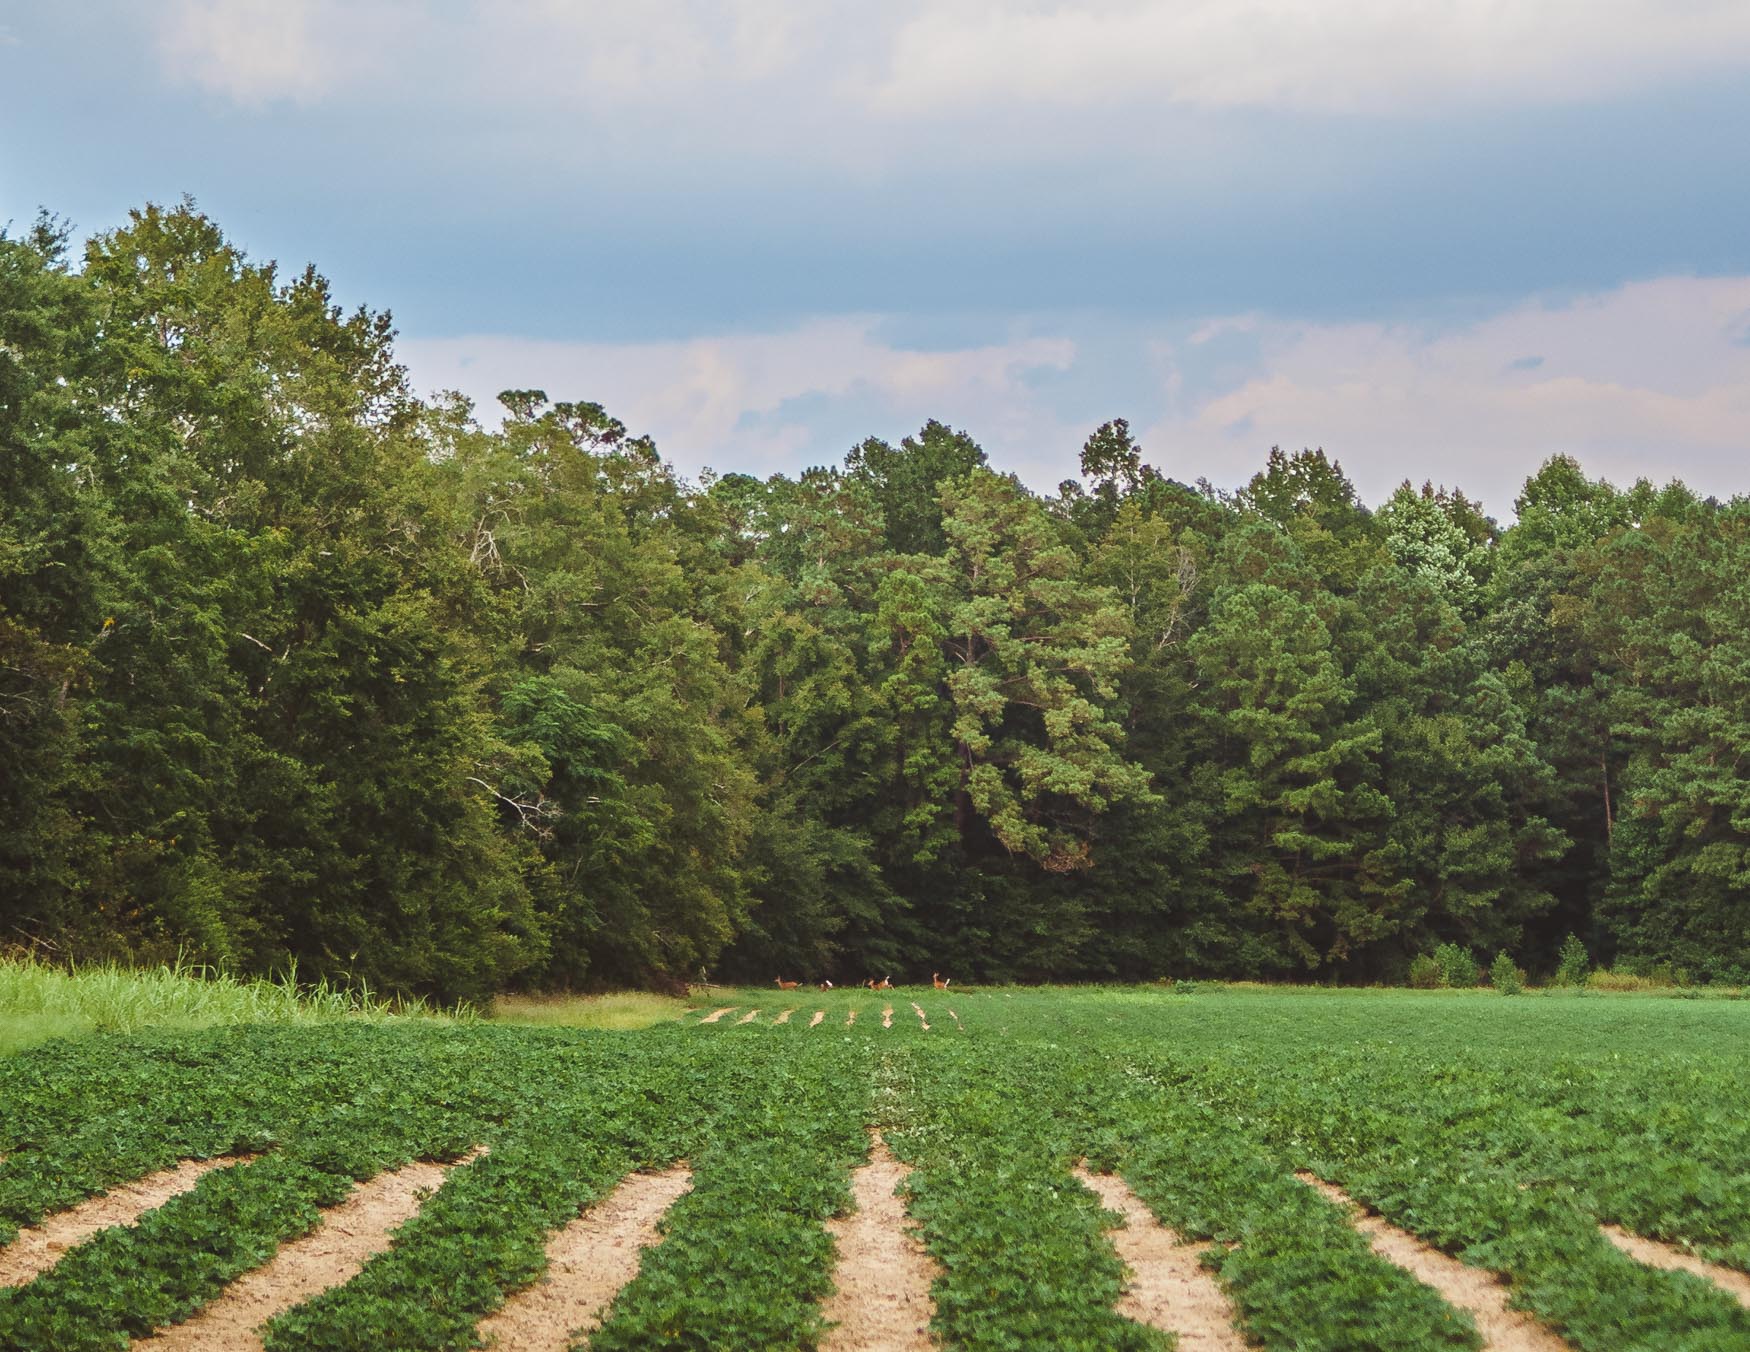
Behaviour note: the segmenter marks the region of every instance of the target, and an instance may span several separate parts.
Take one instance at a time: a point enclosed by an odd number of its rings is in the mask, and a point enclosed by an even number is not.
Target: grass
[[[505,996],[495,1000],[489,1015],[496,1022],[528,1026],[623,1031],[638,1030],[676,1019],[695,1005],[674,997],[635,991],[595,995]]]
[[[154,1028],[188,1030],[251,1023],[305,1023],[435,1012],[418,1002],[389,1002],[322,983],[300,986],[293,973],[282,980],[241,979],[182,962],[142,970],[110,964],[65,968],[27,956],[0,958],[0,1056],[53,1039],[99,1033],[131,1033]]]

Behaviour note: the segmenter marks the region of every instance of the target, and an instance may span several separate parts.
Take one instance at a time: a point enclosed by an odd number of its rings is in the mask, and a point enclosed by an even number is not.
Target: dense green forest
[[[1557,455],[1528,480],[1505,530],[1459,492],[1406,486],[1370,510],[1323,452],[1277,453],[1234,494],[1152,467],[1120,419],[1091,433],[1077,479],[1041,498],[991,464],[973,438],[935,422],[897,444],[872,439],[800,477],[683,479],[602,407],[513,390],[491,412],[409,390],[386,313],[342,311],[321,275],[252,262],[187,205],[147,209],[77,250],[52,218],[0,241],[0,941],[75,956],[170,956],[466,998],[510,987],[953,972],[961,978],[1236,977],[1401,981],[1411,957],[1446,941],[1546,970],[1571,931],[1602,961],[1674,964],[1701,981],[1750,979],[1750,501],[1701,499],[1678,484],[1614,489]]]

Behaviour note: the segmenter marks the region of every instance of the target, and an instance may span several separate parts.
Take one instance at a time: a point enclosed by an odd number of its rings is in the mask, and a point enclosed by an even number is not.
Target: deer
[[[818,983],[818,989],[822,992],[830,991],[835,987],[830,980],[823,980]]]
[[[932,980],[934,988],[939,991],[946,991],[949,987],[952,978],[944,979],[940,977],[939,973],[932,973]]]
[[[776,985],[778,989],[786,991],[798,989],[799,981],[785,981],[781,979],[776,979]]]
[[[879,982],[875,982],[872,978],[868,984],[871,990],[883,991],[892,989],[892,985],[890,977],[885,977]]]

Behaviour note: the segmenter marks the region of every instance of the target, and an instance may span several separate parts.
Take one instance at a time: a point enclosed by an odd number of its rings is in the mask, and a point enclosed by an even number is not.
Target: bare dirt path
[[[911,1006],[917,1015],[924,1031],[930,1030],[931,1026],[928,1021],[924,1010],[919,1004],[912,1002]]]
[[[108,1227],[135,1224],[144,1213],[193,1188],[204,1175],[212,1170],[247,1162],[247,1157],[223,1157],[209,1160],[191,1160],[115,1188],[68,1209],[45,1217],[37,1226],[22,1229],[12,1243],[0,1249],[0,1287],[23,1285],[54,1266],[66,1251]]]
[[[813,1015],[808,1026],[811,1028],[821,1023],[824,1019],[826,1015],[826,1010],[817,1010]]]
[[[1120,1176],[1095,1174],[1078,1166],[1074,1177],[1100,1198],[1102,1205],[1124,1217],[1124,1226],[1109,1233],[1129,1276],[1116,1309],[1121,1316],[1177,1335],[1179,1352],[1245,1352],[1246,1342],[1236,1328],[1233,1309],[1213,1275],[1201,1266],[1198,1258],[1208,1245],[1183,1242],[1173,1230],[1163,1226]]]
[[[964,1031],[963,1025],[957,1013],[950,1007],[947,1012],[959,1030]]]
[[[1371,1214],[1340,1189],[1306,1172],[1295,1177],[1350,1214],[1351,1222],[1366,1237],[1375,1252],[1435,1290],[1446,1302],[1471,1314],[1486,1348],[1495,1352],[1565,1352],[1567,1344],[1523,1312],[1510,1308],[1507,1302],[1508,1286],[1492,1272],[1465,1264]]]
[[[1666,1243],[1641,1237],[1613,1225],[1600,1226],[1606,1238],[1628,1256],[1646,1265],[1667,1270],[1685,1271],[1711,1281],[1746,1306],[1750,1308],[1750,1274],[1709,1262]]]
[[[892,1022],[893,1007],[888,1005],[883,1008],[882,1015],[882,1028],[891,1028]]]
[[[535,1284],[511,1296],[504,1306],[480,1324],[478,1331],[489,1347],[512,1352],[564,1352],[579,1336],[595,1330],[617,1293],[637,1275],[643,1251],[661,1241],[658,1228],[662,1215],[691,1187],[691,1173],[682,1165],[663,1172],[628,1175],[611,1194],[552,1236],[547,1245],[548,1270]]]
[[[834,1273],[835,1291],[824,1306],[823,1315],[835,1324],[821,1344],[825,1352],[923,1352],[936,1346],[927,1329],[935,1311],[929,1290],[939,1270],[925,1250],[896,1190],[911,1170],[892,1156],[877,1131],[871,1133],[872,1147],[868,1162],[853,1173],[851,1182],[856,1211],[827,1223],[839,1253]]]
[[[717,1022],[727,1015],[735,1011],[735,1006],[717,1008],[698,1022],[702,1024],[709,1024]]]
[[[315,1230],[281,1247],[271,1260],[229,1284],[218,1298],[190,1319],[134,1345],[152,1352],[255,1352],[263,1346],[257,1328],[278,1315],[354,1278],[372,1256],[389,1247],[393,1232],[413,1217],[426,1197],[441,1186],[451,1169],[479,1156],[478,1149],[453,1165],[418,1161],[357,1186],[345,1201],[325,1212]]]
[[[774,1024],[784,1024],[788,1023],[791,1017],[796,1011],[793,1007],[782,1011],[774,1020]]]
[[[743,1025],[751,1022],[760,1014],[761,1009],[756,1007],[750,1010],[739,1019],[735,1021],[736,1025]]]
[[[854,1025],[857,1015],[857,1010],[853,1007],[848,1013],[845,1023],[847,1027]]]

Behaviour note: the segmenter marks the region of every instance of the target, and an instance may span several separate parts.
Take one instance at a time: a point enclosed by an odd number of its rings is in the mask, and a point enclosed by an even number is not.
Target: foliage
[[[661,988],[691,980],[953,969],[980,979],[1194,976],[1403,982],[1415,957],[1445,943],[1557,970],[1562,935],[1578,935],[1599,963],[1679,966],[1703,983],[1744,978],[1750,876],[1750,503],[1699,498],[1680,484],[1615,487],[1556,455],[1530,476],[1504,529],[1459,489],[1402,486],[1373,511],[1323,450],[1272,451],[1238,493],[1175,481],[1150,464],[1124,418],[1102,422],[1080,447],[1080,476],[1043,498],[999,470],[969,434],[933,420],[896,443],[871,438],[799,476],[679,478],[654,444],[595,403],[517,388],[486,418],[457,396],[417,399],[397,362],[388,314],[340,308],[324,276],[251,259],[188,202],[143,208],[78,247],[52,217],[0,240],[0,932],[65,958],[202,964],[456,1002],[527,989]]]
[[[1504,951],[1497,954],[1489,969],[1489,983],[1496,992],[1503,995],[1517,995],[1524,991],[1524,975],[1508,954]]]
[[[1585,947],[1577,937],[1571,933],[1563,940],[1559,953],[1559,962],[1554,980],[1557,984],[1569,986],[1581,986],[1587,983],[1590,961]]]
[[[1440,985],[1447,988],[1466,989],[1477,986],[1480,979],[1480,972],[1476,962],[1468,950],[1453,944],[1443,944],[1436,949],[1433,957],[1440,974]]]

